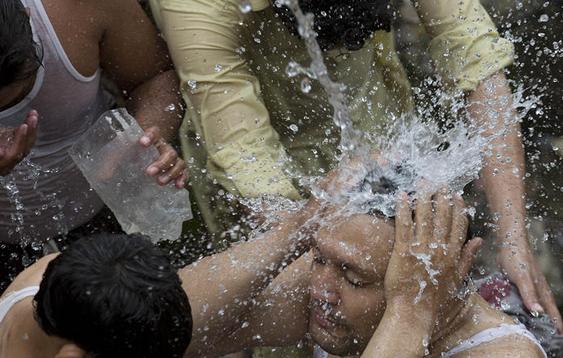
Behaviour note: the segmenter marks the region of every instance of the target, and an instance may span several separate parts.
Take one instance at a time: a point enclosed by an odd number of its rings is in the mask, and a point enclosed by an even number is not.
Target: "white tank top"
[[[457,354],[476,347],[482,344],[504,337],[511,335],[520,335],[532,341],[540,350],[545,358],[547,358],[547,355],[541,346],[541,345],[532,333],[528,331],[524,325],[520,324],[502,324],[499,326],[484,330],[461,342],[455,347],[449,351],[441,354],[440,358],[452,358]],[[315,346],[313,357],[316,358],[328,358],[329,354],[318,346]]]
[[[0,302],[0,326],[3,320],[14,305],[26,298],[29,297],[35,296],[39,290],[39,286],[30,286],[18,291],[11,292],[4,297]]]
[[[111,98],[103,92],[100,83],[100,69],[92,77],[84,77],[73,67],[59,40],[40,0],[21,0],[24,5],[30,9],[32,27],[35,39],[42,46],[44,54],[43,67],[39,71],[33,88],[26,98],[16,105],[6,110],[0,112],[0,127],[16,127],[21,124],[30,110],[35,108],[39,113],[39,127],[37,140],[28,159],[23,162],[8,176],[0,179],[5,183],[0,186],[0,241],[15,242],[23,240],[44,240],[66,232],[83,224],[91,219],[104,205],[90,187],[68,155],[68,149],[111,104]],[[10,191],[6,190],[6,185],[16,188]]]

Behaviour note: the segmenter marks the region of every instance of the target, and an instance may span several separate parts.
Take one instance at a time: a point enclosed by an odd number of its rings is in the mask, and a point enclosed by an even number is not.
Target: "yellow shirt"
[[[301,40],[291,34],[272,9],[270,0],[251,0],[252,11],[243,15],[240,9],[241,0],[151,0],[154,14],[166,39],[182,85],[182,90],[189,109],[189,122],[183,130],[193,129],[205,148],[207,168],[212,177],[231,192],[247,197],[255,197],[264,194],[277,194],[297,199],[299,195],[286,169],[291,167],[291,173],[322,175],[333,162],[340,134],[332,122],[332,110],[319,84],[314,82],[308,94],[300,90],[302,76],[287,78],[286,67],[291,60],[308,66],[310,60]],[[420,0],[418,10],[427,31],[433,38],[429,49],[437,70],[447,82],[463,90],[472,90],[483,80],[510,64],[513,58],[513,45],[500,37],[493,23],[478,0]],[[412,107],[408,81],[394,49],[393,34],[380,31],[359,51],[350,52],[342,49],[327,52],[324,57],[332,78],[346,85],[352,120],[358,128],[367,133],[378,133],[392,120]],[[188,156],[198,150],[191,139],[185,142]]]

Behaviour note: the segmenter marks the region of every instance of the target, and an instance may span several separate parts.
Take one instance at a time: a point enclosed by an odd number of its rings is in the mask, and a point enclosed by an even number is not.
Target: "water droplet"
[[[286,69],[286,74],[291,78],[297,76],[300,72],[300,67],[301,67],[298,63],[291,61],[288,65]]]
[[[247,0],[244,0],[239,6],[240,11],[245,14],[250,12],[252,11],[252,7],[251,3]]]
[[[538,21],[542,23],[548,22],[549,20],[549,16],[546,14],[542,14],[539,19]]]
[[[223,69],[222,65],[218,64],[216,64],[214,68],[215,72],[221,72],[222,68]]]
[[[310,93],[312,86],[311,80],[308,78],[304,78],[301,82],[301,91],[304,93]]]
[[[292,123],[289,127],[289,129],[295,133],[297,133],[299,129],[299,127],[297,125],[293,124]]]
[[[197,81],[193,80],[189,80],[188,79],[187,84],[191,90],[195,90],[197,87]]]

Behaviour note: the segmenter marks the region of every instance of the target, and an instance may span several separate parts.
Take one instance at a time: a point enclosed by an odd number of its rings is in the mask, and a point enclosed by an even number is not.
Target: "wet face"
[[[340,220],[333,225],[320,230],[315,246],[310,290],[311,296],[311,305],[309,331],[316,343],[330,353],[340,355],[358,354],[362,352],[382,318],[385,308],[383,283],[394,239],[394,222],[390,219],[365,215],[360,215]]]

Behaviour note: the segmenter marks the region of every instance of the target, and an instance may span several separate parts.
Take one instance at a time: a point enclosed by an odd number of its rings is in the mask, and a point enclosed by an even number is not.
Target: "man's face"
[[[394,239],[394,220],[364,215],[358,215],[337,221],[334,225],[320,229],[316,243],[310,289],[311,303],[309,331],[315,342],[325,350],[333,354],[342,355],[361,353],[369,341],[380,321],[385,309],[383,283]]]

